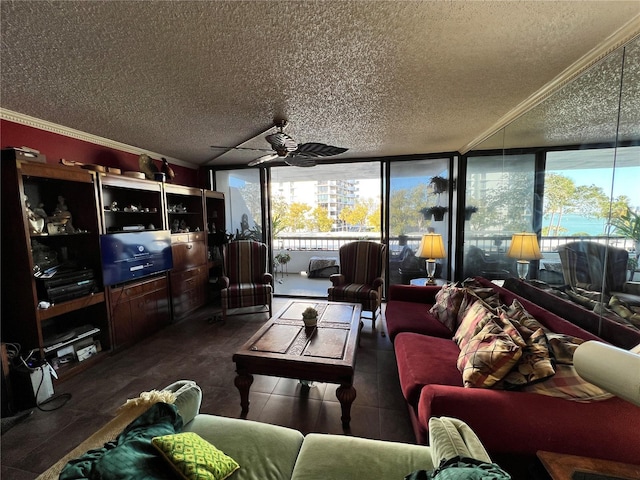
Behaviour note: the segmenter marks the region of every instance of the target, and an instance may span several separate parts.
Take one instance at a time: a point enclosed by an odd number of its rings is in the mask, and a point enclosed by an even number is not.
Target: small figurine
[[[162,157],[162,166],[161,171],[165,174],[167,183],[168,182],[172,182],[173,181],[175,177],[175,173],[173,169],[171,167],[166,159],[167,158]]]
[[[29,224],[30,233],[36,234],[40,234],[43,232],[45,224],[45,218],[39,215],[33,210],[31,208],[30,203],[27,197],[25,195],[25,207]]]
[[[60,195],[58,198],[58,203],[52,215],[49,219],[50,223],[56,225],[57,233],[75,233],[75,229],[72,224],[72,215],[67,206],[64,197]]]

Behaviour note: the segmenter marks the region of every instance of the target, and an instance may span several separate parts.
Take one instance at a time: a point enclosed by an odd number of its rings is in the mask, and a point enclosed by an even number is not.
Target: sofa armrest
[[[437,293],[441,288],[441,286],[423,286],[401,285],[389,285],[388,301],[396,300],[428,304],[435,304],[435,297]]]
[[[373,287],[376,288],[382,287],[384,283],[384,279],[382,277],[378,277],[376,278],[375,278],[372,284]]]
[[[270,273],[265,273],[263,274],[262,283],[265,284],[269,284],[273,286],[273,275]]]
[[[332,286],[339,286],[345,283],[346,279],[344,275],[342,274],[331,274],[329,278],[332,284]]]
[[[440,385],[428,385],[423,387],[418,405],[418,418],[421,429],[427,430],[428,421],[430,417],[448,416],[461,419],[475,432],[490,455],[498,453],[535,455],[536,451],[541,449],[577,455],[608,459],[629,463],[637,462],[640,445],[640,438],[637,434],[637,427],[640,423],[640,408],[616,397],[602,401],[583,403],[538,394],[476,388],[469,388]]]
[[[226,276],[221,276],[219,279],[219,283],[222,289],[225,289],[229,287],[230,283],[230,279]]]

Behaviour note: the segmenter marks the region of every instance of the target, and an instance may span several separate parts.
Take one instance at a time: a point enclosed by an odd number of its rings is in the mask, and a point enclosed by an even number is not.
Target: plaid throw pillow
[[[458,327],[454,336],[454,340],[462,351],[465,348],[467,343],[481,330],[488,321],[496,317],[494,313],[481,301],[477,301],[468,308],[462,321]]]
[[[429,312],[452,332],[456,329],[458,313],[459,309],[464,297],[465,289],[457,286],[453,283],[448,285],[444,285],[436,295],[435,299],[436,301]]]
[[[465,387],[482,387],[487,388],[494,385],[509,373],[521,356],[522,350],[502,328],[499,324],[490,318],[484,326],[466,345],[458,357],[457,366],[462,374]]]

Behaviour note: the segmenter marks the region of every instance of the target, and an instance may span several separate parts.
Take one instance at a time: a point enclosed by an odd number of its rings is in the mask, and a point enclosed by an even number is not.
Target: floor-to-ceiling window
[[[466,174],[465,208],[470,212],[469,218],[464,221],[463,277],[480,276],[490,279],[503,279],[516,274],[515,260],[506,255],[513,234],[519,232],[538,233],[537,216],[535,210],[535,173],[536,159],[534,154],[472,156],[467,159]]]
[[[216,190],[225,193],[225,207],[226,229],[228,233],[233,235],[237,238],[252,238],[262,241],[262,205],[259,169],[240,169],[236,170],[222,170],[215,173]]]
[[[411,280],[426,277],[425,259],[418,256],[418,249],[423,233],[435,233],[441,235],[447,252],[451,214],[450,205],[449,158],[397,161],[389,164],[389,241],[389,284],[409,284]],[[438,258],[436,262],[436,278],[447,278],[447,258]],[[437,213],[440,209],[443,217]]]
[[[561,267],[560,251],[567,245],[577,245],[577,241],[608,245],[614,248],[610,254],[618,249],[626,250],[628,261],[616,266],[619,271],[609,273],[620,277],[620,281],[640,276],[637,270],[637,245],[632,233],[624,229],[620,220],[640,213],[640,192],[638,180],[640,176],[640,147],[626,147],[548,152],[546,157],[544,203],[542,234],[543,249],[546,253],[541,266],[541,271],[549,283],[565,283]],[[576,271],[576,282],[587,284],[586,278],[604,275],[604,270],[598,266],[602,259],[593,256],[588,259],[593,276]],[[612,269],[612,259],[606,259]]]
[[[380,163],[374,161],[363,163],[337,164],[320,164],[310,168],[302,168],[287,166],[270,168],[271,227],[276,294],[299,296],[325,296],[330,285],[329,276],[338,272],[339,265],[338,250],[343,243],[360,239],[382,240]]]

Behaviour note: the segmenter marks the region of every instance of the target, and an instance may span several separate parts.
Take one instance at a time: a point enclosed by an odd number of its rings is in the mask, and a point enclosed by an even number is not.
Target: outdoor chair
[[[330,279],[332,286],[328,288],[328,301],[360,303],[363,310],[372,312],[372,326],[375,330],[375,325],[380,309],[384,279],[386,246],[380,243],[369,241],[355,241],[344,245],[339,249],[340,273],[331,275]]]
[[[223,320],[227,320],[227,311],[231,309],[264,305],[268,307],[269,316],[272,317],[273,276],[267,272],[267,248],[265,244],[251,240],[241,240],[231,242],[225,246],[224,261],[225,274],[221,278],[222,283],[221,298]]]

